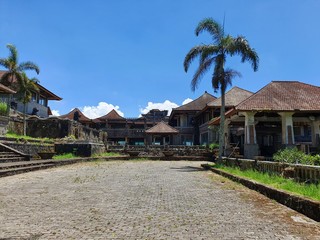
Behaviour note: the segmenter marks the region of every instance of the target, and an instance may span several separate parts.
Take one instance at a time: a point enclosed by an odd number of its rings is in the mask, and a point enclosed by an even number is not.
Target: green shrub
[[[300,151],[296,148],[286,148],[282,150],[280,150],[273,155],[273,159],[278,162],[294,164],[299,163],[297,164],[316,165],[320,165],[320,155],[314,155],[316,156],[308,155]]]
[[[211,143],[209,146],[209,147],[211,150],[219,148],[219,144],[217,143]]]
[[[0,115],[4,116],[7,115],[8,107],[7,103],[4,102],[0,102]]]

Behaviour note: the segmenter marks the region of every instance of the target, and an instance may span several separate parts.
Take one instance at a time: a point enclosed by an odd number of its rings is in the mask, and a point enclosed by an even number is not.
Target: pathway
[[[200,162],[192,162],[180,161],[176,162],[154,161],[114,161],[112,162],[89,162],[12,176],[0,179],[0,239],[193,239],[320,239],[320,224],[313,221],[296,212],[270,200],[259,194],[212,173],[201,169]]]

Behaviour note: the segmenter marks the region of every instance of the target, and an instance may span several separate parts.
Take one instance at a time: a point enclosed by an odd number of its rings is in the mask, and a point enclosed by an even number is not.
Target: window
[[[37,94],[36,93],[32,93],[31,101],[36,102],[37,102]]]
[[[44,106],[48,105],[47,104],[47,99],[46,99],[42,97],[41,98],[40,96],[39,101],[38,103]]]

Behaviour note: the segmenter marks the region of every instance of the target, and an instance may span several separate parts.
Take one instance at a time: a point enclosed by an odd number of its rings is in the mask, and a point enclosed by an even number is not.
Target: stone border
[[[280,190],[261,184],[251,180],[246,179],[233,175],[222,170],[216,169],[211,167],[207,164],[200,165],[205,169],[210,170],[213,172],[237,182],[270,198],[275,200],[280,203],[305,215],[314,220],[320,222],[320,201],[312,200],[299,196]]]

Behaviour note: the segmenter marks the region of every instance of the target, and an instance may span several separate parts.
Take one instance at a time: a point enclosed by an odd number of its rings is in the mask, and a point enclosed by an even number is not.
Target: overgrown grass
[[[66,154],[57,155],[53,156],[53,159],[58,160],[69,159],[78,158],[78,156],[77,156],[72,153],[64,153]]]
[[[287,191],[293,193],[316,200],[320,201],[320,185],[299,183],[292,180],[284,178],[278,175],[273,174],[263,173],[253,170],[245,170],[243,171],[238,168],[227,167],[220,165],[211,165],[212,167],[220,169],[232,174],[252,180],[263,184],[268,185],[274,188]]]
[[[9,138],[14,138],[18,140],[26,140],[26,141],[30,140],[45,141],[52,141],[53,143],[53,139],[47,138],[36,138],[28,136],[19,135],[15,133],[8,131],[10,132],[7,132],[5,136]]]

